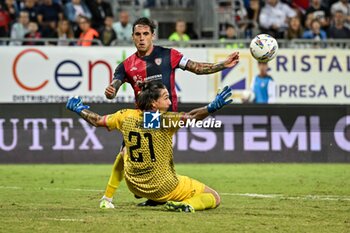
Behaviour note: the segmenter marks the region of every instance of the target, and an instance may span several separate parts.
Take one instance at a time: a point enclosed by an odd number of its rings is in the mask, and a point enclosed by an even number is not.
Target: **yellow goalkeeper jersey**
[[[122,132],[124,141],[127,149],[127,155],[124,156],[124,165],[125,179],[130,191],[139,196],[144,197],[149,199],[162,197],[168,194],[175,189],[179,182],[178,178],[174,169],[173,158],[172,137],[178,128],[174,127],[155,129],[147,129],[143,127],[143,111],[136,109],[124,109],[110,115],[107,115],[105,119],[106,127],[110,130],[117,129]],[[184,113],[179,113],[170,112],[162,114],[162,117],[171,118],[173,122],[179,121],[184,115]]]

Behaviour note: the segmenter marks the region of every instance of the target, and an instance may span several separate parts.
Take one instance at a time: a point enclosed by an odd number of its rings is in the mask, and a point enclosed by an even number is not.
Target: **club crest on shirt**
[[[156,58],[155,60],[155,64],[157,64],[159,66],[162,62],[162,58]]]

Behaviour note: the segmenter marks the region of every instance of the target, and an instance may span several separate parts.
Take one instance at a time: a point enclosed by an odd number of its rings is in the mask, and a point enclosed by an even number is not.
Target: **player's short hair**
[[[153,101],[157,101],[160,96],[161,91],[162,89],[166,89],[165,85],[162,82],[158,81],[150,81],[152,82],[148,82],[140,83],[139,86],[141,88],[141,92],[137,95],[136,99],[136,103],[138,108],[143,111],[146,110],[151,110]]]
[[[144,25],[149,26],[152,34],[153,34],[156,28],[156,26],[153,21],[148,18],[144,17],[138,19],[134,22],[132,30],[132,33],[134,33],[135,26],[138,25]]]

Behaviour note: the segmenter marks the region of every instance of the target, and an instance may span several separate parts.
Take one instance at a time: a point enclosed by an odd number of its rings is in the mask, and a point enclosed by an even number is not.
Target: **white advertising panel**
[[[89,48],[69,47],[0,47],[0,75],[1,79],[0,92],[0,103],[24,103],[65,102],[69,96],[76,95],[83,96],[86,101],[93,102],[108,102],[104,96],[104,90],[111,80],[116,66],[126,58],[135,52],[135,47],[93,47]],[[346,50],[326,49],[285,50],[280,49],[276,58],[268,64],[270,68],[269,74],[273,77],[275,83],[276,103],[305,104],[350,104],[350,55]],[[232,69],[228,69],[211,75],[197,75],[177,68],[176,75],[176,85],[179,101],[184,103],[197,102],[205,103],[211,101],[214,97],[218,89],[228,84],[234,91],[234,98],[239,101],[241,97],[242,91],[251,87],[253,78],[258,74],[257,62],[253,59],[248,50],[240,50],[240,63]],[[192,61],[215,62],[223,61],[233,50],[225,49],[184,48],[177,49]],[[134,102],[134,95],[130,85],[125,84],[120,90],[115,101],[122,102]]]
[[[92,47],[88,48],[70,47],[0,47],[0,73],[1,81],[0,90],[0,103],[25,103],[66,102],[67,98],[74,95],[81,95],[86,101],[93,102],[104,102],[108,100],[104,96],[104,90],[112,79],[115,68],[126,58],[135,52],[135,48],[129,47]],[[198,77],[190,72],[184,71],[178,69],[176,76],[176,88],[181,102],[205,102],[207,99],[207,82],[205,77]],[[120,90],[115,101],[122,102],[134,102],[134,94],[129,84],[125,84]],[[194,60],[207,60],[207,52],[204,50],[190,49],[179,49],[187,57]]]
[[[350,55],[348,51],[336,49],[314,49],[284,50],[280,49],[276,58],[269,63],[269,73],[275,81],[276,87],[276,103],[305,104],[350,104]],[[228,85],[234,90],[234,97],[240,99],[242,91],[251,87],[253,78],[258,74],[258,69],[257,62],[253,59],[248,50],[240,50],[240,63],[235,67],[216,74],[213,82],[211,86],[213,87],[211,93],[214,93],[217,88]],[[213,62],[221,61],[226,58],[231,51],[224,49],[209,49],[209,59]]]
[[[350,54],[348,50],[332,49],[315,49],[313,50],[285,50],[277,56],[275,60],[271,64],[271,75],[276,79],[276,95],[278,103],[299,103],[322,104],[350,104]]]

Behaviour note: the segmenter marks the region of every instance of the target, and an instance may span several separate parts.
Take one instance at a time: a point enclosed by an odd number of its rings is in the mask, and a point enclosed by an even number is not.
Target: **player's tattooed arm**
[[[116,79],[114,79],[105,90],[105,94],[106,98],[111,99],[115,98],[116,95],[119,89],[122,84],[122,82],[120,80]]]
[[[189,60],[186,66],[186,70],[190,71],[197,74],[209,74],[217,72],[223,70],[225,67],[223,62],[215,63],[208,63],[196,62]]]
[[[227,59],[221,62],[215,63],[209,63],[197,62],[189,60],[186,65],[186,70],[190,71],[197,74],[211,74],[222,70],[226,68],[230,68],[233,67],[238,64],[239,60],[239,52],[234,52],[227,57]]]
[[[80,116],[89,123],[96,127],[98,127],[105,126],[103,118],[103,116],[101,116],[98,114],[87,109],[85,109],[81,111]]]

